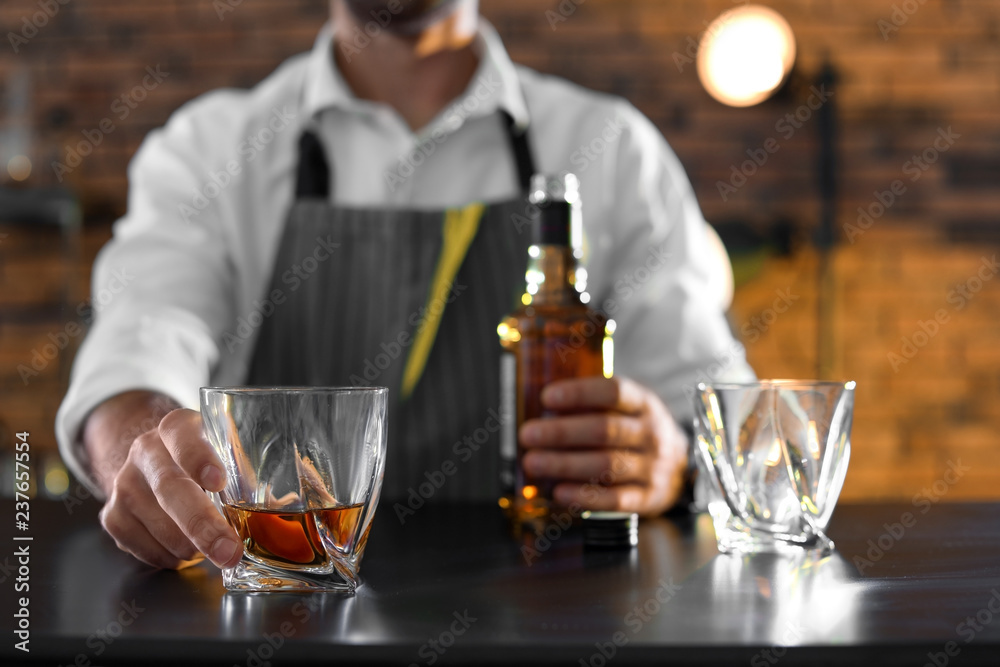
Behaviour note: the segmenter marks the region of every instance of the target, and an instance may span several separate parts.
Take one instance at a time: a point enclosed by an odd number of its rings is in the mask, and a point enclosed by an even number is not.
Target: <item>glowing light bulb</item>
[[[12,179],[16,181],[24,181],[30,176],[32,169],[32,164],[29,158],[23,155],[16,155],[9,160],[7,167],[8,172]]]
[[[772,9],[758,5],[748,5],[725,12],[709,25],[700,44],[697,59],[697,69],[703,85],[712,97],[729,106],[745,107],[760,103],[772,95],[781,85],[790,71],[795,60],[796,48],[793,33],[787,21]]]

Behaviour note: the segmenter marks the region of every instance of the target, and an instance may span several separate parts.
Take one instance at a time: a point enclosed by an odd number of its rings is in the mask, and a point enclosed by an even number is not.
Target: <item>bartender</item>
[[[95,293],[115,276],[129,276],[127,288],[102,309],[76,359],[71,384],[56,421],[61,453],[72,470],[104,504],[100,522],[121,549],[156,567],[180,568],[206,557],[222,568],[238,563],[243,547],[203,490],[222,490],[225,470],[203,437],[197,408],[199,386],[383,384],[394,391],[383,498],[402,498],[455,451],[465,436],[492,430],[499,403],[497,323],[519,293],[530,234],[523,226],[527,183],[533,173],[575,172],[581,181],[588,288],[593,303],[616,319],[616,377],[567,380],[548,385],[541,400],[557,417],[525,422],[519,433],[527,473],[559,480],[554,497],[561,504],[656,515],[677,503],[688,462],[690,407],[685,389],[709,372],[714,379],[752,378],[723,318],[728,264],[721,261],[680,163],[653,125],[629,103],[513,64],[493,28],[479,16],[477,0],[332,0],[332,21],[322,29],[312,51],[290,59],[252,90],[217,90],[187,104],[147,137],[130,166],[128,210],[93,268]],[[443,499],[497,499],[499,492],[496,445],[476,449],[438,492]],[[441,279],[442,265],[457,267]]]

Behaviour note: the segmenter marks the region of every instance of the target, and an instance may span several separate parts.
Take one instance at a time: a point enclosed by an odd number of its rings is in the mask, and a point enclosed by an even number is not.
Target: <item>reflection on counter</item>
[[[262,638],[261,650],[266,654],[268,646],[278,648],[289,638],[325,637],[342,641],[350,638],[350,622],[356,599],[352,596],[326,593],[314,593],[307,595],[291,593],[259,593],[227,592],[222,596],[221,611],[221,623],[223,636],[230,639],[239,640]],[[259,658],[267,661],[267,656],[260,654]]]
[[[743,640],[762,639],[775,645],[788,646],[821,642],[849,642],[859,637],[860,601],[863,589],[856,572],[845,559],[836,552],[824,557],[813,551],[803,551],[797,554],[757,554],[749,556],[719,554],[707,568],[712,592],[710,617],[713,610],[720,610],[719,618],[740,619],[741,627],[736,629]]]

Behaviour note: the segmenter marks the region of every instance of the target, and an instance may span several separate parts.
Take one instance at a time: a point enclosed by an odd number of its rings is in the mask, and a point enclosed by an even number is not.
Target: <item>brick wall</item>
[[[1000,430],[1000,353],[997,349],[997,323],[1000,312],[1000,276],[995,275],[995,246],[952,245],[933,228],[885,224],[871,229],[856,245],[842,245],[832,252],[832,377],[857,381],[852,460],[844,498],[907,498],[941,480],[950,462],[972,467],[957,484],[947,486],[947,498],[995,498],[1000,484],[1000,467],[996,460],[997,434]],[[771,377],[815,377],[817,365],[817,294],[818,256],[815,250],[805,250],[787,258],[768,258],[759,277],[739,289],[730,318],[743,333],[749,357],[759,374]]]
[[[841,196],[836,221],[840,244],[830,254],[829,307],[832,314],[825,365],[831,376],[856,379],[859,386],[852,469],[844,492],[847,497],[907,497],[941,478],[950,460],[973,466],[946,497],[1000,497],[1000,458],[994,455],[1000,405],[1000,352],[996,352],[1000,281],[987,280],[959,309],[958,285],[971,289],[984,257],[991,258],[1000,240],[996,227],[1000,182],[1000,10],[995,0],[768,0],[787,19],[798,37],[799,56],[793,81],[778,97],[751,109],[725,109],[704,93],[687,55],[706,23],[734,4],[720,0],[483,0],[483,12],[494,22],[517,61],[630,99],[662,129],[689,171],[706,215],[730,240],[740,282],[731,314],[734,328],[743,333],[750,358],[762,377],[811,377],[817,375],[817,252],[810,244],[819,214],[815,174],[817,142],[814,114],[790,135],[776,124],[808,101],[810,82],[826,57],[840,73],[833,97],[840,117]],[[189,0],[137,3],[116,0],[70,0],[66,3],[8,0],[0,5],[0,80],[6,87],[19,70],[30,73],[33,185],[57,185],[53,161],[67,166],[57,174],[83,199],[87,224],[78,276],[85,282],[90,261],[126,202],[125,166],[144,135],[190,97],[219,86],[250,86],[290,55],[308,49],[326,13],[325,0],[244,0],[219,15],[220,2]],[[66,311],[53,310],[65,268],[50,241],[21,239],[22,230],[0,239],[0,415],[5,434],[29,424],[38,446],[53,446],[50,422],[58,402],[63,356],[25,386],[14,369],[69,322],[86,295],[82,282],[72,288]],[[914,356],[894,368],[889,353],[903,354],[903,337],[913,340],[941,309],[947,318]],[[771,137],[779,148],[743,182],[732,173]],[[937,137],[952,128],[947,150],[931,150]],[[787,311],[768,313],[781,293],[791,300]],[[169,75],[143,88],[148,67]],[[773,231],[791,229],[791,253],[780,253],[786,242]],[[18,120],[0,110],[0,133]],[[898,180],[892,205],[878,204]],[[44,5],[60,8],[50,17],[38,13]],[[927,151],[924,170],[910,161]],[[871,212],[871,223],[858,217],[859,206]],[[25,19],[45,26],[25,31]],[[77,164],[70,151],[88,151]]]

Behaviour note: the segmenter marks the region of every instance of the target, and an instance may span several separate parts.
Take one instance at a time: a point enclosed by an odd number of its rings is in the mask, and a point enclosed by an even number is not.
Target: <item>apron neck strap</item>
[[[297,167],[295,195],[296,199],[313,198],[329,200],[331,193],[331,169],[321,141],[313,131],[305,130],[300,137],[298,146],[299,158]],[[506,110],[501,110],[501,115],[515,160],[519,187],[525,194],[528,190],[531,178],[536,172],[535,166],[530,147],[527,128],[519,129],[513,117]]]
[[[518,182],[523,193],[528,193],[532,176],[537,173],[529,144],[527,127],[519,129],[513,116],[505,110],[500,110],[505,122],[505,126],[515,159],[518,173]]]
[[[299,158],[297,169],[295,199],[313,198],[328,199],[330,192],[330,172],[329,167],[322,144],[317,136],[311,130],[305,130],[300,137],[298,146]]]

